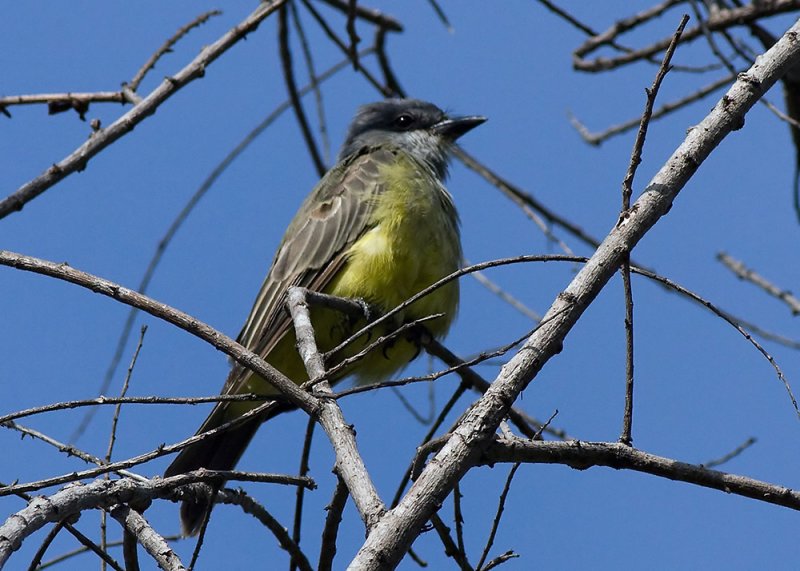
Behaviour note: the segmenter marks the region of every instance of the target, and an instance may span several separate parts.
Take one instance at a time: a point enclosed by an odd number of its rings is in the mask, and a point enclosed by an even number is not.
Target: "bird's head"
[[[398,147],[432,168],[443,179],[447,173],[448,152],[451,146],[458,138],[485,121],[486,117],[478,116],[458,117],[450,118],[443,111],[433,104],[415,99],[390,99],[362,106],[351,123],[346,138],[339,155],[341,160],[367,146],[390,145]]]

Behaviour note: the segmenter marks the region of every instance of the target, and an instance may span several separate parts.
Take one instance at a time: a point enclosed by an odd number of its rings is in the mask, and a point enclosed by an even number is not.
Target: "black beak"
[[[452,141],[456,140],[477,126],[485,122],[488,118],[481,116],[470,116],[465,117],[446,119],[436,124],[432,127],[433,132]]]

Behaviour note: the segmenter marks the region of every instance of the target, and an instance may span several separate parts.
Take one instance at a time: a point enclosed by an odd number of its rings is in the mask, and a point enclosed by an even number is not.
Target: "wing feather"
[[[249,317],[237,339],[241,344],[265,358],[291,327],[289,315],[285,308],[286,293],[289,286],[298,285],[317,291],[323,290],[344,264],[348,247],[369,229],[375,202],[372,198],[384,190],[379,177],[382,166],[394,160],[395,154],[392,150],[379,147],[364,148],[329,171],[306,199],[288,227],[269,272],[261,287]],[[235,365],[226,382],[223,393],[236,393],[239,386],[247,376],[241,366]]]

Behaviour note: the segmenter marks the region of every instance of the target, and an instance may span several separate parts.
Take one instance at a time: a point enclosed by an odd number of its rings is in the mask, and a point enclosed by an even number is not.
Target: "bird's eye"
[[[401,129],[406,129],[410,127],[414,122],[413,117],[408,114],[402,114],[397,117],[394,121],[394,127]]]

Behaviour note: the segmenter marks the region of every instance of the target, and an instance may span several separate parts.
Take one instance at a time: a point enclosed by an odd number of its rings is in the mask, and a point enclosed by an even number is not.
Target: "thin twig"
[[[64,453],[69,457],[75,457],[80,459],[86,463],[98,466],[108,466],[109,462],[71,445],[64,444],[56,439],[47,435],[40,431],[24,426],[10,420],[2,425],[5,428],[15,430],[26,436],[39,440],[55,448],[60,452]],[[145,477],[123,470],[115,471],[123,476],[144,481]]]
[[[421,445],[423,445],[430,441],[443,424],[446,417],[452,410],[457,402],[464,393],[469,388],[468,384],[462,381],[456,389],[448,401],[443,407],[438,416],[422,440]],[[391,504],[392,509],[398,503],[411,477],[413,467],[411,464],[404,474],[397,488]]]
[[[643,59],[648,58],[665,50],[671,42],[671,36],[657,41],[643,48],[613,57],[600,57],[594,60],[585,60],[585,56],[606,44],[640,22],[653,17],[650,13],[664,10],[676,4],[684,2],[684,0],[669,0],[629,19],[621,20],[604,32],[591,38],[573,52],[573,65],[576,70],[591,72],[605,71]],[[717,11],[711,15],[705,24],[710,31],[717,31],[733,26],[740,26],[766,17],[800,9],[800,0],[771,0],[773,1],[751,3],[745,6]],[[703,34],[703,29],[699,25],[683,32],[681,42],[690,42]]]
[[[197,16],[194,20],[183,26],[158,49],[138,71],[127,85],[132,91],[136,91],[147,73],[154,68],[158,60],[166,54],[172,52],[172,48],[176,43],[193,29],[203,24],[211,18],[223,14],[218,10],[212,10]]]
[[[489,571],[495,568],[511,559],[517,558],[521,557],[518,554],[510,550],[487,562],[482,571]]]
[[[76,93],[60,93],[21,95],[0,97],[0,112],[10,117],[7,107],[25,105],[47,104],[49,113],[54,114],[63,112],[71,109],[76,111],[81,119],[85,121],[85,115],[88,111],[90,103],[104,103],[108,102],[119,103],[129,102],[126,96],[120,91],[106,91],[102,92]]]
[[[299,15],[296,2],[288,4],[292,19],[293,24],[299,39],[308,75],[308,85],[312,88],[317,115],[318,129],[321,141],[322,148],[323,162],[327,164],[331,162],[331,148],[324,108],[322,93],[315,68],[314,60],[305,29]],[[302,90],[299,90],[297,95],[302,96]]]
[[[479,571],[483,569],[483,565],[487,558],[495,539],[499,524],[503,514],[506,501],[514,476],[521,464],[519,463],[514,463],[507,477],[499,499],[496,513],[492,523],[492,527],[482,554],[476,569]]]
[[[753,270],[745,266],[741,261],[737,260],[724,252],[717,253],[717,258],[722,264],[739,278],[755,285],[771,296],[786,304],[794,315],[800,314],[800,300],[789,291],[780,288]]]
[[[736,75],[727,75],[699,89],[695,92],[672,102],[665,103],[652,112],[651,120],[660,118],[701,99],[728,85],[736,79]],[[637,116],[617,125],[613,125],[600,132],[592,132],[578,119],[570,113],[569,119],[571,124],[578,132],[583,140],[589,144],[597,146],[614,136],[624,133],[640,125],[641,116]]]
[[[349,494],[347,487],[341,477],[336,472],[337,480],[330,503],[325,508],[327,512],[324,526],[321,538],[320,554],[318,567],[319,571],[330,571],[332,568],[332,564],[337,551],[336,545],[339,527]]]
[[[540,321],[543,316],[529,308],[524,304],[482,273],[480,272],[473,272],[472,277],[487,289],[520,313],[526,317],[536,322]]]
[[[147,326],[143,325],[140,331],[140,337],[129,366],[119,396],[124,399],[127,393],[134,368],[143,344],[144,337],[147,330]],[[110,463],[116,438],[117,428],[122,406],[121,404],[117,404],[114,410],[108,445],[105,457],[104,456],[105,463]],[[107,550],[106,521],[106,511],[102,510],[101,515],[100,529],[101,541],[100,545],[103,550]],[[101,569],[105,571],[105,564],[101,562]],[[110,479],[110,474],[106,473],[103,477]]]
[[[715,468],[728,462],[743,453],[748,448],[756,443],[757,439],[754,437],[749,437],[749,438],[733,450],[719,458],[705,462],[700,466],[707,468]]]
[[[304,442],[301,454],[301,459],[298,474],[304,477],[309,473],[309,460],[314,431],[316,424],[313,418],[309,417],[305,434]],[[302,517],[305,494],[305,488],[297,487],[296,494],[292,538],[296,545],[300,546],[302,525]],[[297,564],[293,559],[290,563],[290,570],[293,571],[297,568]]]
[[[453,154],[466,166],[477,173],[509,198],[526,212],[525,208],[529,208],[543,217],[549,223],[562,228],[580,240],[596,249],[600,242],[582,229],[565,218],[555,213],[528,193],[512,184],[470,155],[460,147],[454,147]],[[571,252],[568,247],[548,230],[545,233],[547,237],[556,242],[565,252]]]
[[[633,445],[632,429],[634,402],[634,304],[632,290],[629,257],[626,256],[621,269],[625,304],[624,326],[625,334],[625,394],[622,429],[619,441],[627,445]]]
[[[270,531],[278,542],[280,547],[289,553],[292,561],[296,562],[301,571],[312,571],[312,567],[306,556],[299,547],[292,540],[285,527],[260,504],[242,490],[226,489],[219,490],[217,497],[219,503],[238,506],[246,513],[254,517]]]
[[[357,47],[360,40],[356,30],[356,23],[357,14],[356,12],[358,0],[348,0],[346,29],[350,40],[348,51],[353,64],[354,71],[358,71],[360,67],[357,56]]]
[[[622,205],[618,225],[625,224],[630,213],[630,206],[635,175],[642,158],[643,149],[656,98],[662,82],[670,68],[671,60],[686,25],[689,19],[688,15],[683,15],[656,75],[651,87],[646,90],[646,102],[626,173],[622,183]],[[632,424],[634,405],[634,306],[631,281],[631,266],[630,255],[626,253],[622,261],[622,276],[625,305],[624,325],[626,342],[626,365],[625,400],[621,435],[619,441],[627,445],[633,445]]]
[[[448,32],[452,33],[455,31],[446,14],[443,9],[437,1],[438,0],[428,0],[428,4],[429,3],[442,24],[443,24]]]
[[[689,15],[684,15],[681,19],[679,24],[666,51],[662,62],[651,87],[646,90],[646,99],[645,108],[642,114],[638,132],[636,136],[628,168],[622,184],[623,199],[622,209],[624,214],[629,210],[632,193],[633,182],[637,168],[641,162],[641,158],[648,127],[657,95],[662,82],[669,70],[672,57],[679,42],[682,34],[689,19]]]
[[[273,0],[259,4],[255,10],[236,26],[222,36],[215,42],[203,48],[198,56],[177,73],[167,78],[139,103],[109,126],[94,133],[92,137],[65,158],[50,167],[40,175],[23,185],[16,191],[0,201],[0,219],[20,210],[29,202],[71,174],[84,169],[89,160],[116,141],[133,130],[135,126],[154,113],[158,107],[186,85],[203,76],[207,67],[233,46],[258,27],[261,22],[283,4],[287,0]]]
[[[87,399],[60,402],[22,410],[0,416],[0,424],[25,417],[55,411],[95,406],[126,404],[145,404],[162,405],[166,404],[181,405],[193,405],[207,403],[226,402],[230,401],[237,402],[263,401],[268,399],[262,395],[252,394],[220,395],[197,397],[173,397],[151,396],[129,397],[120,398],[103,396]],[[269,395],[269,401],[280,397],[276,395]]]
[[[43,557],[47,550],[58,535],[65,527],[67,522],[64,520],[56,523],[46,536],[34,555],[28,567],[28,571],[35,571],[39,568]],[[102,568],[105,569],[105,561],[101,561]],[[106,546],[101,544],[101,549],[106,550]]]
[[[79,555],[92,551],[89,547],[82,546],[54,557],[46,562],[40,564],[36,569],[37,571],[41,571],[62,563],[67,560]],[[183,538],[179,535],[174,535],[172,536],[164,536],[169,541],[177,541]],[[122,545],[122,541],[109,542],[109,547],[117,547]],[[127,571],[118,565],[116,566],[109,564],[116,571]]]
[[[288,94],[302,135],[317,173],[321,177],[327,169],[321,157],[312,133],[300,99],[299,92],[295,79],[291,51],[289,43],[288,8],[285,4],[279,11],[278,27],[279,52],[282,65],[283,75]]]
[[[398,32],[403,32],[403,25],[397,20],[383,13],[378,10],[360,5],[355,5],[355,12],[357,17],[391,31]],[[351,9],[349,0],[321,0],[326,4],[334,8],[347,15]]]
[[[459,568],[463,571],[473,571],[473,567],[469,563],[465,553],[461,551],[453,540],[450,533],[450,528],[444,522],[437,513],[433,513],[430,520],[444,547],[445,555],[454,559]]]
[[[142,325],[138,342],[133,355],[129,366],[120,393],[119,398],[124,399],[127,395],[128,390],[130,386],[130,382],[138,357],[143,346],[144,337],[147,331],[147,325]],[[116,435],[116,431],[122,407],[121,403],[116,405],[112,419],[112,425],[107,452],[106,451],[105,461],[110,461],[112,456]]]
[[[456,539],[458,551],[464,554],[466,559],[466,549],[463,535],[464,529],[464,519],[461,504],[461,498],[463,497],[460,490],[460,485],[458,482],[454,487],[452,496],[453,500],[453,515],[456,532]]]
[[[96,477],[109,472],[118,472],[135,479],[141,479],[141,476],[122,472],[122,470],[135,466],[159,457],[173,453],[201,440],[210,438],[219,433],[239,425],[269,409],[275,403],[265,403],[235,419],[206,432],[194,436],[172,445],[162,445],[157,449],[120,461],[113,462],[109,464],[102,464],[102,460],[97,459],[98,467],[81,471],[75,471],[57,476],[31,482],[0,487],[0,496],[4,496],[26,492]],[[30,434],[30,429],[26,429]]]
[[[383,75],[384,81],[378,90],[386,97],[405,97],[405,92],[401,86],[391,66],[386,50],[386,46],[387,28],[381,27],[376,31],[375,40],[376,52],[379,66]]]

